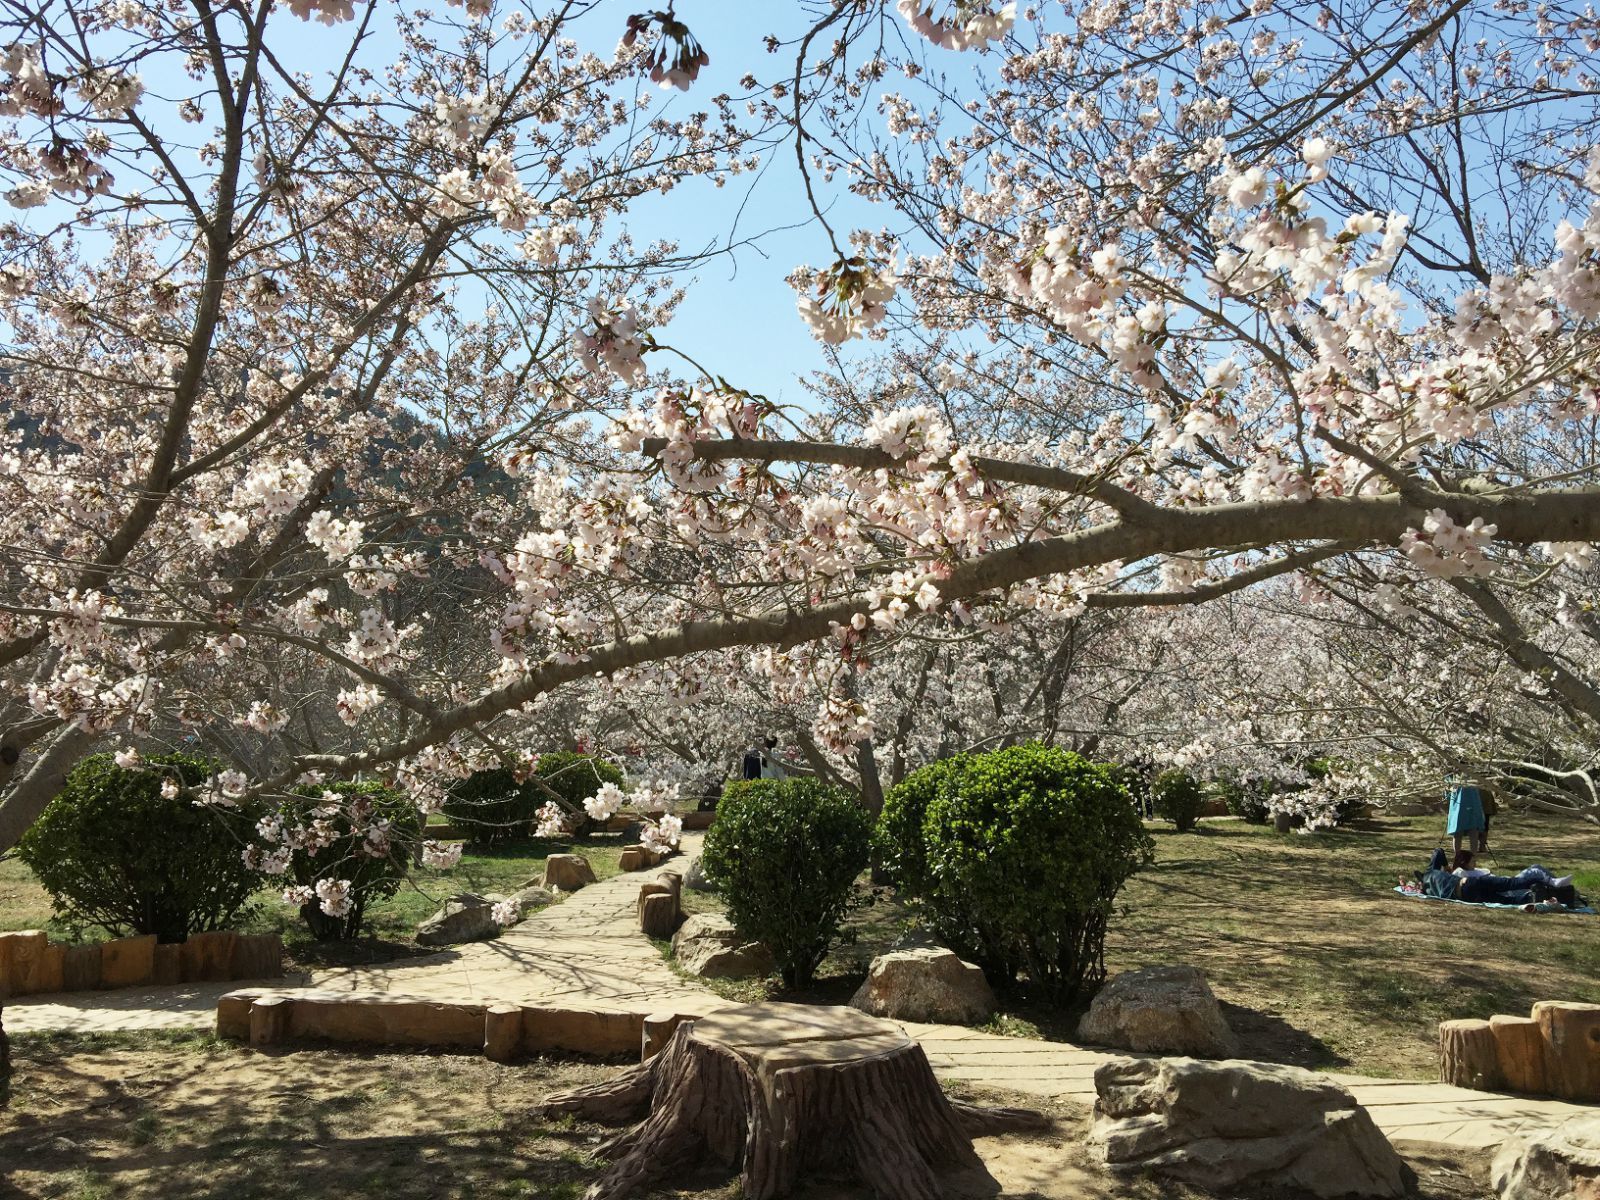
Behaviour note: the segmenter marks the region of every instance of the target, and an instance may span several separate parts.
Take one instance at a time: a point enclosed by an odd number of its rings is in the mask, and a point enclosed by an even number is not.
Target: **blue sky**
[[[665,197],[653,196],[635,204],[625,223],[641,241],[668,236],[688,251],[760,235],[756,245],[743,247],[700,268],[672,325],[658,335],[739,386],[779,401],[796,402],[803,398],[794,378],[829,366],[827,355],[795,311],[796,295],[783,280],[797,265],[827,266],[833,251],[808,207],[790,142],[773,154],[763,175],[733,177],[719,190],[707,179],[690,180]],[[737,82],[748,71],[765,80],[793,71],[794,49],[767,54],[762,39],[771,32],[789,41],[809,27],[799,3],[766,4],[729,0],[680,0],[675,11],[707,49],[712,60],[688,93],[662,91],[661,113],[705,111],[710,97],[720,93],[743,94]],[[835,185],[818,198],[833,205],[829,216],[841,238],[852,228],[878,228],[894,218],[891,210],[859,200]],[[609,50],[622,27],[596,27],[596,52]],[[624,9],[601,9],[598,21],[620,22]]]

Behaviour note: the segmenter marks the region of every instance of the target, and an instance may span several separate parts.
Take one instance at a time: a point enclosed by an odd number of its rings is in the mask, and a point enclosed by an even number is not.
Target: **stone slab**
[[[111,940],[100,944],[100,988],[115,988],[148,984],[153,978],[156,936],[152,934]]]

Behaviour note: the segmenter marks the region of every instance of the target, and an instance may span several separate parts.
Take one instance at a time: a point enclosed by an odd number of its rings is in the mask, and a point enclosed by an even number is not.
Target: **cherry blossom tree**
[[[734,94],[697,98],[702,111],[652,117],[653,83],[692,92],[717,44],[695,16],[568,0],[538,15],[482,0],[438,13],[346,0],[17,3],[7,2],[0,158],[15,215],[0,231],[10,418],[1,465],[0,671],[0,846],[11,844],[95,741],[247,729],[251,766],[213,790],[218,802],[368,771],[392,777],[430,808],[452,779],[490,761],[528,767],[531,732],[574,691],[642,679],[692,702],[741,673],[817,706],[810,736],[838,760],[873,752],[876,663],[918,660],[917,638],[961,642],[960,688],[971,688],[979,638],[1029,629],[1054,648],[1087,612],[1201,604],[1295,572],[1335,572],[1369,604],[1435,579],[1464,597],[1493,596],[1524,550],[1581,560],[1600,533],[1593,464],[1600,171],[1591,104],[1594,22],[1586,13],[1450,4],[1003,5],[829,0],[797,5]],[[882,367],[845,358],[808,407],[782,407],[671,350],[670,321],[693,257],[630,233],[629,208],[648,193],[722,183],[770,162],[799,172],[825,266],[795,265],[798,313],[827,345],[883,341]],[[881,207],[883,229],[835,231],[828,197],[844,189]],[[349,737],[295,735],[330,707]],[[1502,630],[1504,654],[1550,652]]]

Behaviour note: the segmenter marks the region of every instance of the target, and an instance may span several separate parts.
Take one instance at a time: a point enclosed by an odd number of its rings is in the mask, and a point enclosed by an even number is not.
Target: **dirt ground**
[[[541,1060],[503,1067],[477,1057],[307,1049],[268,1054],[204,1038],[121,1035],[97,1037],[18,1037],[18,1072],[9,1107],[0,1113],[0,1198],[37,1200],[298,1200],[345,1197],[577,1200],[601,1170],[590,1154],[607,1130],[570,1119],[542,1121],[527,1114],[546,1095],[605,1077],[623,1064]],[[984,1139],[977,1143],[988,1175],[948,1178],[948,1195],[1035,1200],[1203,1200],[1202,1192],[1150,1179],[1117,1180],[1096,1165],[1083,1143],[1089,1114],[1064,1104],[1050,1110],[1054,1122],[1047,1134]],[[1462,1200],[1485,1193],[1486,1163],[1442,1153],[1411,1157],[1430,1200]],[[655,1195],[661,1200],[737,1200],[739,1185],[724,1172],[708,1172]],[[868,1200],[863,1189],[820,1181],[798,1191],[798,1200]],[[965,1097],[1016,1104],[1020,1099],[963,1088]]]

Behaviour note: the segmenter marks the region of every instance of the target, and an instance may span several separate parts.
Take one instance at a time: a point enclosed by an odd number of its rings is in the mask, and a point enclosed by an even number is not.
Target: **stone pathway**
[[[306,982],[321,990],[388,994],[449,1001],[567,1002],[586,1008],[617,1011],[667,1009],[708,1011],[729,1004],[678,976],[638,929],[635,909],[639,885],[654,873],[640,871],[588,886],[490,941],[468,944],[440,954],[371,967],[319,972]],[[1544,1128],[1568,1116],[1596,1112],[1595,1107],[1477,1092],[1443,1085],[1336,1075],[1370,1111],[1376,1124],[1393,1140],[1492,1148],[1524,1128]],[[1016,1092],[1093,1104],[1095,1067],[1116,1054],[1055,1042],[1005,1037],[960,1027],[906,1024],[941,1077]],[[5,1006],[5,1025],[12,1032],[45,1029],[91,1030],[213,1027],[217,997],[246,984],[231,983],[24,998]],[[661,869],[681,868],[699,848],[699,836],[685,834],[683,854]],[[293,981],[278,980],[268,986],[293,986]]]

